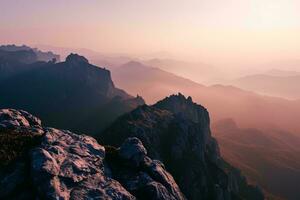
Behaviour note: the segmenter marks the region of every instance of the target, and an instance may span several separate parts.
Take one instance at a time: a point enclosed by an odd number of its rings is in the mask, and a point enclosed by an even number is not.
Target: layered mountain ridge
[[[14,108],[26,110],[40,117],[46,125],[83,132],[91,133],[101,130],[118,116],[144,103],[143,99],[140,96],[135,98],[128,94],[124,91],[115,87],[111,77],[110,71],[90,64],[86,58],[76,54],[70,54],[66,59],[66,61],[57,63],[53,62],[35,62],[30,64],[24,63],[14,66],[14,73],[7,76],[3,73],[0,74],[0,108]],[[12,68],[8,63],[7,68]],[[98,124],[98,120],[103,122]]]
[[[232,84],[236,86],[247,90],[254,91],[269,95],[276,96],[289,99],[300,99],[300,91],[298,86],[300,82],[300,73],[298,72],[288,72],[290,71],[285,72],[285,71],[281,72],[283,75],[276,74],[276,71],[272,72],[274,73],[257,74],[245,76],[233,81],[232,80]]]
[[[40,50],[37,48],[32,48],[28,46],[24,45],[20,46],[14,45],[1,45],[0,48],[0,50],[8,52],[16,52],[21,51],[25,52],[26,51],[30,51],[34,52],[36,56],[36,60],[34,61],[44,61],[46,62],[54,60],[58,62],[60,61],[60,57],[59,55],[54,53],[50,51],[45,52]]]
[[[181,94],[169,96],[152,106],[143,105],[144,101],[139,95],[135,98],[124,91],[115,87],[109,71],[91,64],[85,57],[71,53],[64,62],[48,61],[35,61],[37,56],[35,52],[23,50],[30,55],[24,59],[22,50],[15,51],[11,50],[2,55],[6,59],[0,60],[1,72],[6,72],[0,74],[0,108],[13,108],[26,110],[38,116],[41,120],[22,110],[5,109],[0,112],[0,133],[2,146],[1,169],[0,177],[3,184],[2,197],[9,198],[15,198],[15,194],[25,195],[24,199],[34,197],[53,199],[59,198],[66,199],[102,198],[107,199],[212,199],[220,200],[241,199],[264,199],[263,195],[259,188],[249,185],[238,169],[231,166],[222,159],[216,140],[211,136],[209,124],[210,120],[209,114],[205,108],[193,102],[191,97],[187,98]],[[96,136],[99,143],[87,136],[80,136],[68,131],[42,127],[41,119],[45,125],[73,131],[77,133],[85,133]],[[129,67],[135,64],[134,70],[140,67],[139,63],[129,63]],[[191,82],[189,88],[198,84]],[[160,73],[159,69],[153,69],[153,72]],[[137,75],[136,79],[144,77]],[[24,188],[24,183],[30,184]],[[102,131],[109,124],[109,128]],[[7,73],[6,69],[12,69]]]
[[[242,170],[250,181],[257,183],[270,193],[271,190],[273,195],[281,196],[290,200],[296,200],[300,198],[298,188],[295,186],[300,184],[300,159],[299,155],[300,151],[299,145],[300,141],[300,137],[289,132],[282,130],[275,129],[266,131],[252,128],[245,129],[241,128],[231,119],[224,119],[212,124],[212,130],[220,146],[222,157],[235,166]]]
[[[228,118],[233,119],[239,128],[233,131],[226,129],[222,129],[222,131],[213,131],[213,135],[220,140],[223,155],[235,166],[242,169],[244,174],[263,187],[268,192],[287,199],[295,200],[299,199],[299,191],[295,186],[299,176],[299,171],[291,170],[298,166],[299,160],[298,150],[294,148],[290,148],[291,144],[300,145],[299,133],[300,129],[298,121],[300,114],[300,101],[260,95],[256,93],[244,90],[231,86],[221,85],[205,86],[165,71],[155,67],[135,62],[135,64],[128,63],[112,70],[112,74],[116,85],[120,85],[128,92],[141,94],[147,103],[154,103],[168,95],[180,92],[193,97],[194,101],[200,103],[209,110],[211,119],[213,123]],[[259,144],[255,144],[256,141],[270,144],[279,139],[280,149],[267,150],[269,146],[265,146],[266,149],[262,149]],[[244,144],[244,138],[251,138],[251,146]],[[282,74],[282,72],[272,72],[272,75],[278,74]],[[266,170],[266,166],[273,168],[274,170]],[[280,186],[284,179],[284,187]],[[291,72],[286,75],[289,76],[295,72]],[[293,138],[286,141],[283,139]],[[255,174],[248,171],[255,171]]]

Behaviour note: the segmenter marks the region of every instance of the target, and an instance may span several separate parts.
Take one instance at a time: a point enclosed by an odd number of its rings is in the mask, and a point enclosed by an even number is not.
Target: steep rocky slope
[[[37,62],[30,64],[17,65],[15,68],[19,73],[7,77],[1,81],[1,74],[0,77],[0,108],[14,108],[26,110],[41,118],[47,126],[51,126],[90,133],[101,130],[102,129],[120,115],[144,103],[143,99],[140,97],[135,98],[131,96],[124,91],[115,87],[108,70],[90,64],[87,59],[76,54],[71,54],[67,57],[65,62],[56,63],[52,62]],[[29,70],[22,70],[25,68]]]
[[[83,135],[77,135],[69,131],[43,127],[39,119],[24,111],[20,111],[11,109],[2,109],[0,115],[0,199],[75,199],[105,199],[120,200],[149,199],[184,200],[185,198],[170,173],[166,171],[163,164],[159,161],[153,160],[147,156],[147,151],[139,139],[135,138],[130,138],[126,139],[120,148],[106,147],[99,144],[93,138]]]
[[[180,94],[168,97],[152,106],[144,105],[121,117],[106,130],[98,136],[99,140],[112,145],[118,146],[129,137],[137,137],[143,142],[151,158],[160,160],[164,162],[168,171],[172,174],[185,195],[189,199],[250,199],[264,199],[263,195],[260,190],[256,187],[248,185],[246,180],[241,174],[239,170],[234,168],[224,161],[220,155],[218,145],[215,139],[211,136],[209,124],[210,123],[209,114],[205,108],[193,102],[190,97],[186,98]]]

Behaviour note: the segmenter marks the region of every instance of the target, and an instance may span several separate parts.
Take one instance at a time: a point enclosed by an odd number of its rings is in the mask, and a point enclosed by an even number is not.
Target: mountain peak
[[[83,56],[79,55],[75,53],[75,54],[72,53],[66,57],[66,62],[71,64],[84,63],[89,63],[89,61]]]
[[[237,130],[239,128],[235,121],[233,120],[235,119],[229,118],[224,118],[226,119],[222,119],[216,122],[211,126],[213,126],[215,130],[224,130],[228,131]]]
[[[193,102],[191,97],[185,97],[183,94],[179,93],[177,95],[173,95],[169,96],[158,102],[154,105],[157,108],[167,110],[173,113],[183,115],[191,120],[195,122],[199,122],[199,120],[204,119],[206,119],[209,123],[209,115],[206,109],[202,106]]]
[[[192,97],[189,96],[187,97],[183,94],[179,92],[178,94],[174,94],[169,96],[170,97],[167,97],[157,103],[159,104],[163,102],[168,103],[174,103],[189,104],[194,104],[193,100],[192,102]]]
[[[147,66],[140,62],[135,60],[132,60],[122,65],[122,68],[126,68],[131,67],[129,68],[138,69],[147,68],[150,66]]]
[[[108,144],[120,146],[126,138],[135,137],[139,139],[144,146],[150,158],[162,161],[165,165],[165,168],[170,170],[186,198],[191,200],[206,199],[264,199],[262,192],[254,187],[249,185],[238,169],[234,168],[221,157],[217,141],[211,135],[209,117],[207,110],[203,107],[193,102],[191,98],[180,93],[176,95],[172,95],[152,106],[145,105],[137,108],[131,112],[122,116],[103,132],[98,137],[98,139]],[[191,188],[189,185],[197,186]],[[250,191],[249,194],[243,191]]]

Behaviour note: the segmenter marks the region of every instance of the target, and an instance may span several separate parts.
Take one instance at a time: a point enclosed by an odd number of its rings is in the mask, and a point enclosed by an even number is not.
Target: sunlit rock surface
[[[164,166],[161,162],[150,159],[147,155],[147,151],[140,140],[136,138],[129,138],[124,142],[120,148],[99,145],[94,138],[84,135],[78,135],[68,131],[42,127],[39,119],[24,111],[19,111],[11,109],[0,110],[0,152],[8,155],[8,157],[1,157],[0,174],[0,199],[104,199],[118,199],[122,200],[141,199],[165,199],[180,200],[185,199],[176,183],[170,173],[165,170]],[[22,140],[27,136],[25,141]],[[31,142],[34,138],[35,142]]]

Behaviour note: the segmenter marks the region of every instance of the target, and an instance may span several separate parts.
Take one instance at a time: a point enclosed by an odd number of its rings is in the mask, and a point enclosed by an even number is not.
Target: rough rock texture
[[[17,130],[24,128],[28,129],[29,128],[37,128],[41,129],[41,120],[27,112],[22,110],[7,109],[3,109],[1,110],[0,111],[0,130],[3,129],[10,129],[14,130],[19,129]]]
[[[105,151],[104,147],[100,145],[91,137],[81,135],[77,135],[67,131],[62,131],[55,129],[47,129],[41,145],[32,150],[31,155],[31,169],[33,184],[36,187],[38,195],[44,199],[87,199],[91,198],[108,199],[134,199],[134,197],[122,187],[120,183],[104,175],[104,163]]]
[[[136,137],[141,140],[148,152],[149,158],[161,160],[166,165],[166,169],[172,174],[187,199],[192,199],[196,200],[203,199],[229,200],[230,199],[265,199],[259,188],[248,185],[246,179],[241,175],[239,171],[228,164],[221,158],[217,142],[211,135],[209,125],[210,121],[208,112],[205,108],[192,102],[190,97],[186,98],[180,94],[178,95],[173,95],[163,100],[152,106],[142,106],[127,114],[121,117],[104,132],[100,134],[98,138],[108,144],[118,146],[129,137]]]
[[[139,139],[135,138],[129,138],[123,143],[119,149],[98,144],[94,138],[83,135],[77,135],[69,131],[42,127],[40,120],[24,111],[19,111],[11,109],[0,110],[0,147],[1,153],[10,153],[13,149],[18,149],[18,154],[13,154],[13,158],[4,163],[5,159],[1,160],[0,175],[0,199],[104,199],[102,200],[111,199],[129,200],[138,199],[154,199],[181,200],[185,199],[173,178],[165,169],[163,164],[158,161],[150,159],[147,155],[147,151]],[[38,142],[24,144],[21,149],[12,144],[9,148],[5,148],[5,144],[12,142],[8,137],[17,133],[17,139],[23,139],[22,136],[31,136],[35,135],[39,136]],[[7,136],[2,138],[3,134]]]
[[[156,160],[152,160],[147,156],[147,152],[140,140],[136,138],[127,138],[124,142],[120,148],[111,150],[108,154],[108,165],[111,170],[111,174],[114,179],[119,180],[122,185],[139,199],[170,199],[174,200],[178,199],[182,200],[185,199],[176,183],[170,173],[166,172],[164,165],[160,161]]]

